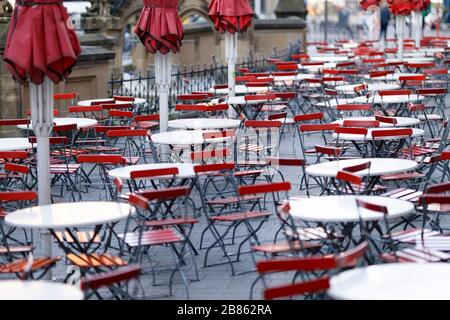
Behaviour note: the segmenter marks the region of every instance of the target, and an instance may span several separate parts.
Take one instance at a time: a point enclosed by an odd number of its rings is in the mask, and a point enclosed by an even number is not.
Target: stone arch
[[[208,11],[209,1],[207,0],[181,0],[180,2],[179,9],[179,13],[181,18],[183,19],[195,13],[199,14],[207,20],[209,20]]]

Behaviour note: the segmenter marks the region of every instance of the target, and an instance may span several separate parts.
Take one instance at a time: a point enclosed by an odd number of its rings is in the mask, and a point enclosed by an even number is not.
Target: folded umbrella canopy
[[[403,41],[405,29],[405,16],[410,15],[413,9],[413,0],[387,0],[391,12],[396,18],[396,27],[398,43],[398,58],[403,60],[403,56],[404,46]]]
[[[359,3],[361,8],[366,11],[371,8],[380,6],[379,5],[381,0],[360,0]]]
[[[45,76],[49,77],[54,83],[58,83],[66,78],[75,64],[81,51],[79,42],[73,28],[69,28],[71,21],[67,12],[61,1],[55,0],[18,0],[16,4],[9,28],[4,54],[4,60],[8,69],[16,80],[22,83],[28,79],[34,84],[42,84]]]
[[[184,35],[184,30],[182,22],[177,10],[178,6],[178,0],[144,0],[144,7],[142,11],[136,27],[135,32],[147,50],[152,54],[156,54],[155,61],[155,70],[156,86],[158,91],[160,115],[160,131],[164,132],[168,130],[169,99],[169,92],[171,84],[171,73],[172,69],[171,58],[171,54],[179,53]],[[167,148],[163,147],[163,158],[168,152]]]
[[[251,6],[248,0],[236,0],[232,1],[228,0],[212,0],[209,6],[209,15],[217,31],[225,34],[225,54],[228,65],[228,87],[229,91],[228,95],[231,97],[235,95],[235,68],[237,61],[237,34],[245,32],[250,28],[254,14]],[[229,112],[229,117],[235,117],[235,115],[231,108]]]
[[[174,53],[178,53],[182,44],[182,41],[184,37],[184,31],[182,23],[177,11],[178,4],[178,0],[144,0],[144,6],[136,27],[135,32],[149,53],[155,54],[157,52],[164,54],[171,52]]]
[[[209,6],[209,15],[216,29],[220,33],[228,33],[232,34],[245,32],[251,25],[254,14],[252,8],[247,0],[236,0],[232,1],[226,0],[212,0]]]
[[[4,59],[7,68],[16,80],[23,83],[29,80],[30,84],[30,100],[32,113],[33,129],[37,137],[37,160],[39,205],[47,205],[51,203],[49,147],[49,137],[53,127],[53,83],[58,83],[66,79],[81,52],[81,48],[68,13],[61,0],[16,0],[15,6],[9,29],[5,46]],[[44,255],[51,256],[51,239],[47,232],[41,230],[41,250]]]

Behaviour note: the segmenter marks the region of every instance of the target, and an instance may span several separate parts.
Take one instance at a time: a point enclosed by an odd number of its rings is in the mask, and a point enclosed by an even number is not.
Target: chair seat
[[[0,246],[0,254],[6,254],[11,253],[15,254],[20,253],[25,253],[30,252],[34,249],[33,248],[32,246],[11,246],[11,245],[7,247],[9,248],[2,246]]]
[[[238,197],[232,197],[216,199],[207,201],[207,204],[214,205],[225,205],[237,203],[240,201],[253,201],[263,199],[263,196],[249,195],[248,196],[244,196],[239,199]]]
[[[381,180],[388,181],[407,180],[417,179],[421,178],[425,178],[426,176],[425,174],[417,172],[412,172],[410,173],[404,173],[385,175],[381,176]]]
[[[85,254],[78,255],[72,254],[68,254],[67,259],[73,264],[78,267],[83,268],[88,268],[95,267],[93,268],[104,267],[111,267],[126,266],[128,263],[119,257],[108,254],[89,254],[91,255]]]
[[[322,246],[318,243],[314,243],[310,242],[300,243],[299,241],[295,241],[291,243],[284,242],[282,243],[270,243],[253,246],[252,249],[253,251],[265,253],[270,254],[276,254],[285,253],[293,251],[313,249],[317,249]]]
[[[155,230],[151,230],[143,232],[140,240],[138,232],[128,233],[124,235],[119,235],[119,237],[123,239],[126,244],[131,247],[146,246],[151,246],[171,244],[181,242],[185,240],[183,236],[173,228],[166,228],[168,229]]]
[[[193,225],[199,223],[197,219],[189,217],[184,217],[182,218],[172,218],[161,220],[157,220],[147,221],[143,224],[147,227],[154,227],[154,228],[171,226],[182,225]]]
[[[70,165],[64,164],[54,164],[50,165],[50,173],[53,174],[71,174],[75,173],[80,169],[81,165],[77,164],[68,164]]]
[[[94,231],[77,231],[74,236],[76,237],[76,239],[68,232],[56,232],[55,234],[57,238],[60,242],[75,243],[77,242],[82,244],[91,243],[99,243],[101,242],[101,238],[98,234],[94,236]]]
[[[394,198],[408,201],[413,202],[417,202],[419,198],[423,193],[423,192],[411,189],[402,188],[398,188],[398,189],[393,190],[381,195],[382,196]]]
[[[23,273],[28,265],[28,259],[22,259],[4,265],[0,265],[0,273],[6,274],[9,273]],[[35,271],[40,269],[44,269],[52,266],[61,259],[58,257],[49,258],[43,257],[45,258],[40,258],[34,259],[31,267],[31,271]]]
[[[215,221],[232,222],[248,220],[264,218],[271,216],[271,212],[256,212],[250,211],[252,212],[242,212],[230,214],[226,214],[218,216],[215,216],[209,217],[209,219]]]
[[[420,263],[431,262],[437,262],[446,261],[450,259],[450,255],[438,250],[425,249],[421,248],[409,248],[405,249],[399,250],[394,253],[383,254],[382,259],[387,262],[401,262],[405,263],[410,262]]]

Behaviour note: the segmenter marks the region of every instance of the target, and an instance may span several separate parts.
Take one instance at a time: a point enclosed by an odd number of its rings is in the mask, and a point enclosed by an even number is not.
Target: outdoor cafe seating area
[[[348,60],[328,70],[305,54],[294,55],[291,61],[267,61],[267,72],[255,74],[250,70],[239,70],[237,96],[231,99],[221,93],[219,83],[208,92],[195,92],[180,96],[167,132],[159,133],[159,114],[143,114],[145,100],[131,97],[79,101],[76,93],[55,94],[54,99],[66,101],[70,115],[61,118],[56,111],[50,144],[52,205],[42,208],[36,207],[36,140],[30,118],[0,120],[1,126],[10,126],[16,137],[0,139],[2,166],[1,197],[4,220],[2,224],[3,253],[7,258],[2,273],[12,276],[26,264],[40,228],[49,229],[54,245],[62,249],[60,257],[34,257],[29,276],[38,279],[60,264],[80,268],[83,279],[102,278],[108,287],[107,277],[121,272],[124,280],[137,278],[141,273],[152,272],[157,279],[163,271],[152,270],[153,252],[164,248],[167,254],[173,254],[172,276],[181,276],[188,294],[190,280],[183,270],[188,265],[196,281],[203,267],[221,263],[229,264],[229,276],[248,271],[259,281],[272,272],[298,271],[312,256],[319,271],[327,259],[334,259],[331,274],[364,262],[374,264],[401,262],[443,262],[449,259],[450,242],[444,232],[448,188],[448,122],[445,102],[447,94],[447,68],[445,58],[424,62],[386,63],[390,53],[376,51],[369,42],[361,51],[340,53]],[[305,269],[303,282],[317,284],[313,291],[325,292],[329,281],[311,278]],[[264,288],[266,297],[295,293],[295,286],[283,288]],[[238,260],[253,259],[253,270],[240,270]],[[316,57],[327,57],[330,46],[316,45]],[[264,223],[276,224],[272,234],[261,234]],[[215,250],[225,253],[221,260],[209,258]],[[228,117],[229,110],[240,116],[237,120]],[[236,256],[227,255],[237,250]]]
[[[295,53],[286,60],[267,59],[264,71],[237,67],[234,94],[229,96],[228,83],[217,83],[206,92],[187,92],[178,96],[168,115],[149,113],[148,101],[138,96],[91,97],[83,101],[77,92],[54,93],[51,99],[65,105],[68,112],[52,110],[53,126],[48,140],[50,204],[39,204],[38,149],[43,140],[36,132],[32,108],[21,119],[0,119],[0,125],[11,133],[0,140],[0,299],[11,299],[25,291],[31,299],[124,299],[193,298],[214,299],[209,293],[237,290],[243,299],[448,299],[450,244],[448,214],[450,206],[450,154],[448,97],[450,56],[447,39],[425,37],[418,48],[413,40],[405,39],[403,59],[397,56],[396,39],[387,39],[384,49],[378,41],[322,43],[308,43],[308,51]]]

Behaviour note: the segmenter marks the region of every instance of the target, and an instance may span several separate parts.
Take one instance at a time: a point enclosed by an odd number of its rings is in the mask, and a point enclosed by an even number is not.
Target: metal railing
[[[213,55],[211,64],[207,65],[188,66],[174,67],[174,71],[172,74],[172,81],[169,96],[171,106],[175,106],[176,102],[176,97],[181,94],[190,93],[196,91],[205,92],[217,84],[223,84],[227,83],[228,77],[228,68],[226,64],[222,62],[218,62]],[[115,78],[113,74],[108,84],[109,92],[110,96],[116,95],[125,96],[131,96],[143,98],[148,102],[144,112],[155,112],[158,107],[158,94],[155,79],[155,75],[153,70],[148,70],[144,72],[139,71],[130,73],[122,73],[119,78]],[[268,66],[266,58],[276,58],[285,60],[289,60],[291,55],[299,52],[301,45],[298,43],[294,45],[290,44],[289,48],[279,52],[274,46],[273,52],[265,54],[254,54],[250,51],[247,57],[239,59],[236,68],[248,68],[254,72],[258,72],[267,71]]]

